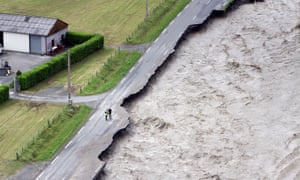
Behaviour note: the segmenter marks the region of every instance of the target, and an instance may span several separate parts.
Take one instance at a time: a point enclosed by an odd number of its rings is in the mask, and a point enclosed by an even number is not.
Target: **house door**
[[[3,48],[3,32],[0,31],[0,48],[2,46]]]
[[[41,43],[41,36],[38,36],[30,35],[30,53],[42,54]]]

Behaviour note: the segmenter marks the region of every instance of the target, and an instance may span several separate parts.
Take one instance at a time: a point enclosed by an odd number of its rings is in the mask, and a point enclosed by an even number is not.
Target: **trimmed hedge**
[[[40,82],[50,77],[56,73],[67,68],[67,52],[57,55],[47,62],[41,65],[36,67],[31,70],[24,73],[17,77],[19,81],[21,90],[25,90],[30,88],[34,86]],[[104,36],[96,34],[92,35],[89,35],[81,33],[73,33],[69,32],[67,35],[67,37],[71,38],[67,41],[71,41],[69,43],[73,44],[84,41],[83,43],[76,45],[70,49],[71,64],[74,64],[80,61],[97,50],[102,49],[104,45]]]
[[[71,45],[72,46],[78,44],[80,44],[88,40],[94,36],[91,34],[76,32],[67,32],[66,37],[66,41],[67,45]]]
[[[8,100],[9,98],[9,86],[3,85],[1,85],[0,88],[0,104],[1,104]]]

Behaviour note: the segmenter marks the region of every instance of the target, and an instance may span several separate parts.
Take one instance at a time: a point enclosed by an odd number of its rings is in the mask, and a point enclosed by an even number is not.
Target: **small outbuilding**
[[[0,43],[4,50],[21,52],[39,54],[48,54],[64,44],[68,26],[68,24],[59,19],[43,17],[31,16],[12,14],[6,14],[0,13]]]

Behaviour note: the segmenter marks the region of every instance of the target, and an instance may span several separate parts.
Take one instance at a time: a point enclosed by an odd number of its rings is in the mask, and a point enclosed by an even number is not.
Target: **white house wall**
[[[17,51],[24,52],[28,53],[30,51],[29,42],[29,35],[27,34],[22,34],[6,32],[3,32],[3,46],[5,50]]]
[[[46,40],[47,52],[50,52],[52,49],[52,40],[56,41],[55,42],[55,46],[57,46],[61,44],[61,35],[65,35],[64,36],[66,39],[67,28],[61,30],[60,31],[53,34],[47,37]]]

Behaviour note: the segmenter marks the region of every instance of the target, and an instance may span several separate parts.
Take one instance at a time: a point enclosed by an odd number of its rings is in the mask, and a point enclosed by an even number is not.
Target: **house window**
[[[51,42],[51,47],[54,47],[55,46],[55,42],[53,38]]]

